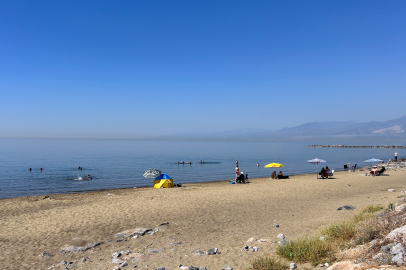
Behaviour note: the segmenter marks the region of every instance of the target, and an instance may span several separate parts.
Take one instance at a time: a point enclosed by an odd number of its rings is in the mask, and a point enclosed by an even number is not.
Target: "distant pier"
[[[374,146],[356,145],[308,145],[308,147],[320,147],[327,148],[325,147],[338,148],[390,148],[394,149],[398,148],[401,149],[405,149],[406,147],[406,146]]]

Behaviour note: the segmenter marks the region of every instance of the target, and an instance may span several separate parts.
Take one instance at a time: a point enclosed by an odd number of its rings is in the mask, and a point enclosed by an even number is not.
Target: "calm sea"
[[[286,142],[184,142],[162,141],[111,140],[13,139],[0,139],[0,198],[7,198],[34,195],[79,192],[104,189],[110,189],[149,186],[153,186],[153,179],[147,179],[142,176],[143,171],[150,168],[156,168],[172,177],[175,183],[188,183],[232,179],[236,176],[234,171],[236,158],[239,162],[240,171],[248,173],[250,178],[270,176],[273,170],[264,168],[265,164],[273,162],[282,163],[285,168],[281,168],[284,174],[291,174],[312,173],[316,171],[316,166],[305,162],[310,159],[319,158],[326,160],[328,166],[332,169],[343,169],[343,165],[348,163],[366,165],[363,161],[370,158],[379,158],[385,161],[393,157],[394,149],[314,148],[308,148],[308,144],[346,144],[399,145],[399,142],[383,141],[373,141],[367,142],[334,140],[319,142],[314,141]],[[397,151],[400,157],[406,156],[406,149],[401,149]],[[177,165],[178,161],[192,162],[192,165]],[[88,175],[92,175],[92,180],[81,180]],[[205,160],[205,165],[199,164],[199,160]],[[84,169],[78,170],[78,165]],[[258,162],[261,166],[257,167]]]

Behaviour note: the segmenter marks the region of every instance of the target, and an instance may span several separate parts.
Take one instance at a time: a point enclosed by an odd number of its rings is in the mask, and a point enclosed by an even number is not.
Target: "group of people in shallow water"
[[[191,161],[189,162],[184,162],[186,161],[180,162],[178,160],[177,164],[179,165],[180,164],[190,164],[191,166],[192,162]]]
[[[89,175],[88,174],[85,178],[85,180],[89,180],[93,178]],[[81,168],[80,166],[76,169],[81,170],[82,170],[82,166]],[[40,171],[43,171],[43,169],[41,166]],[[32,171],[32,168],[29,168],[29,171]]]
[[[43,168],[41,166],[40,171],[43,171]],[[32,168],[29,168],[29,171],[32,171]]]

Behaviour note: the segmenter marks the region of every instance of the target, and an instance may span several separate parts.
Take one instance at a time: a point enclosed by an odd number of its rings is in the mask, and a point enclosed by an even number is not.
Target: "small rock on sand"
[[[345,205],[336,209],[339,211],[342,210],[353,210],[356,208],[354,206],[350,205]]]

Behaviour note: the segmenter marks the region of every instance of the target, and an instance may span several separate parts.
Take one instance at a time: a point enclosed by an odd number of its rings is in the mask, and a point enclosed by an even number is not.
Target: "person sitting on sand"
[[[322,177],[323,178],[328,178],[328,175],[326,169],[323,167],[320,173]]]
[[[272,180],[273,179],[276,179],[276,171],[274,171],[271,175]]]
[[[243,171],[242,173],[237,176],[235,181],[237,182],[235,183],[245,183],[245,179]]]
[[[280,179],[289,179],[289,176],[287,175],[283,175],[282,171],[280,171],[277,176],[279,180]]]
[[[374,166],[372,170],[370,171],[370,175],[371,175],[375,176],[377,171],[378,171],[377,166]]]

